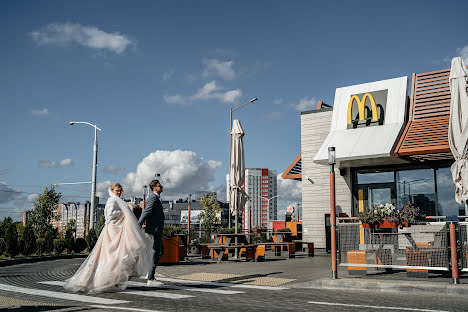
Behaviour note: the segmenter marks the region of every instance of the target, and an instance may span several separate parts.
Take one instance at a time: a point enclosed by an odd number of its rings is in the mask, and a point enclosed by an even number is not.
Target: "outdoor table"
[[[248,258],[248,249],[253,249],[256,245],[249,245],[247,241],[247,237],[245,233],[240,233],[236,234],[216,234],[215,240],[213,244],[209,244],[208,246],[213,252],[214,257],[214,249],[220,249],[217,262],[219,263],[222,259],[225,253],[229,253],[231,250],[238,251],[239,249],[246,248],[246,258]],[[238,240],[237,244],[233,243],[237,237],[237,241]]]

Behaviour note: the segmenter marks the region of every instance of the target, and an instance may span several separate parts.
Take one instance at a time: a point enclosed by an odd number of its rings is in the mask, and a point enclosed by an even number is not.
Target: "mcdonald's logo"
[[[365,114],[366,108],[365,103],[366,105],[366,100],[369,99],[371,105],[372,121],[379,121],[376,102],[372,94],[368,93],[365,93],[361,100],[357,95],[353,95],[350,100],[348,104],[347,117],[347,124],[350,125],[353,123],[352,112],[353,105],[356,100],[358,107],[358,112],[359,120],[363,122],[366,118]]]

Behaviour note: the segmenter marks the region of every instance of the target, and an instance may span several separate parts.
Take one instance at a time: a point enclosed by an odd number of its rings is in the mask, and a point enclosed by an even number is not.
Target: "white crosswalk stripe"
[[[38,296],[51,298],[55,298],[67,300],[98,304],[111,305],[126,303],[129,303],[130,301],[111,299],[104,298],[84,295],[72,294],[68,293],[45,290],[27,288],[4,284],[0,284],[0,289],[5,291],[25,294]]]
[[[172,299],[182,299],[194,297],[192,295],[188,295],[171,293],[165,292],[156,291],[152,291],[150,290],[146,291],[128,290],[129,289],[119,292],[121,293],[135,295],[150,297]],[[46,281],[42,282],[38,282],[41,284],[53,285],[58,286],[62,286],[66,283],[63,281]],[[146,283],[140,283],[145,286],[146,286]],[[139,286],[141,285],[137,285],[135,286]]]
[[[191,287],[174,285],[162,285],[157,287],[159,289],[167,289],[182,290],[198,292],[214,293],[219,294],[224,294],[228,295],[235,294],[244,293],[243,291],[227,290],[222,289],[200,288]],[[146,284],[147,283],[130,281],[129,280],[128,285],[133,286],[147,287]]]
[[[157,280],[163,282],[170,282],[188,285],[203,285],[210,286],[227,287],[238,288],[255,289],[270,290],[277,291],[290,289],[286,287],[272,286],[252,285],[242,284],[228,283],[212,282],[196,281],[192,280],[188,280],[169,278],[158,277]]]

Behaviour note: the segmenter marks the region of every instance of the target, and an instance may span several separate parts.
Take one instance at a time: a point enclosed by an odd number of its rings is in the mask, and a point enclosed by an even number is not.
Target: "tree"
[[[96,233],[94,229],[90,229],[86,237],[86,241],[88,246],[88,251],[92,252],[91,251],[94,247],[97,241],[97,238]]]
[[[97,236],[98,238],[102,230],[105,225],[105,217],[103,214],[100,218],[98,224],[97,222],[96,231]]]
[[[69,253],[73,251],[75,246],[75,241],[74,237],[73,232],[71,229],[67,229],[65,233],[64,242],[65,242],[65,246],[67,250]]]
[[[22,253],[25,255],[30,255],[36,252],[37,248],[36,243],[36,239],[32,226],[28,223],[26,227],[24,229],[22,235],[22,240],[24,243],[24,245]]]
[[[5,239],[4,237],[5,243],[5,254],[8,256],[12,257],[17,255],[18,253],[18,238],[15,224],[13,223],[8,223],[5,232]]]
[[[216,213],[220,212],[221,208],[218,202],[217,201],[215,196],[207,196],[209,195],[202,197],[200,201],[202,204],[204,208],[202,212],[200,213],[199,218],[201,222],[208,234],[211,234],[215,222],[219,222],[219,220],[216,215]]]
[[[65,232],[66,231],[70,230],[74,235],[75,238],[76,236],[76,221],[74,219],[70,219],[67,224],[65,228]]]
[[[49,189],[45,187],[44,191],[38,198],[34,204],[34,208],[31,213],[31,223],[33,227],[36,237],[43,237],[53,217],[53,210],[57,205],[61,197],[61,193],[56,193],[53,188]]]

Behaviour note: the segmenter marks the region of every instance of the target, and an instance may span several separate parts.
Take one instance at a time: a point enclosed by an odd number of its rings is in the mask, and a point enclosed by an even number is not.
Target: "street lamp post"
[[[230,122],[229,133],[230,140],[229,145],[229,194],[231,191],[231,179],[230,175],[231,171],[231,164],[232,136],[232,113],[237,110],[249,104],[250,103],[257,101],[257,98],[253,98],[247,102],[235,108],[230,108],[230,119],[229,124]],[[229,229],[231,226],[231,213],[230,200],[229,203]],[[235,225],[237,231],[237,212],[236,214]]]
[[[332,279],[338,279],[337,272],[337,261],[336,238],[336,227],[335,196],[335,176],[334,169],[336,154],[335,147],[328,147],[328,162],[330,166],[330,212],[331,234],[331,240],[332,264]]]
[[[75,124],[86,124],[91,126],[94,127],[94,139],[93,158],[92,181],[91,198],[90,221],[90,229],[94,229],[94,216],[96,201],[96,185],[97,159],[98,145],[97,134],[97,130],[102,131],[102,130],[95,125],[88,122],[81,122],[71,121],[69,122],[70,126],[71,126]]]

